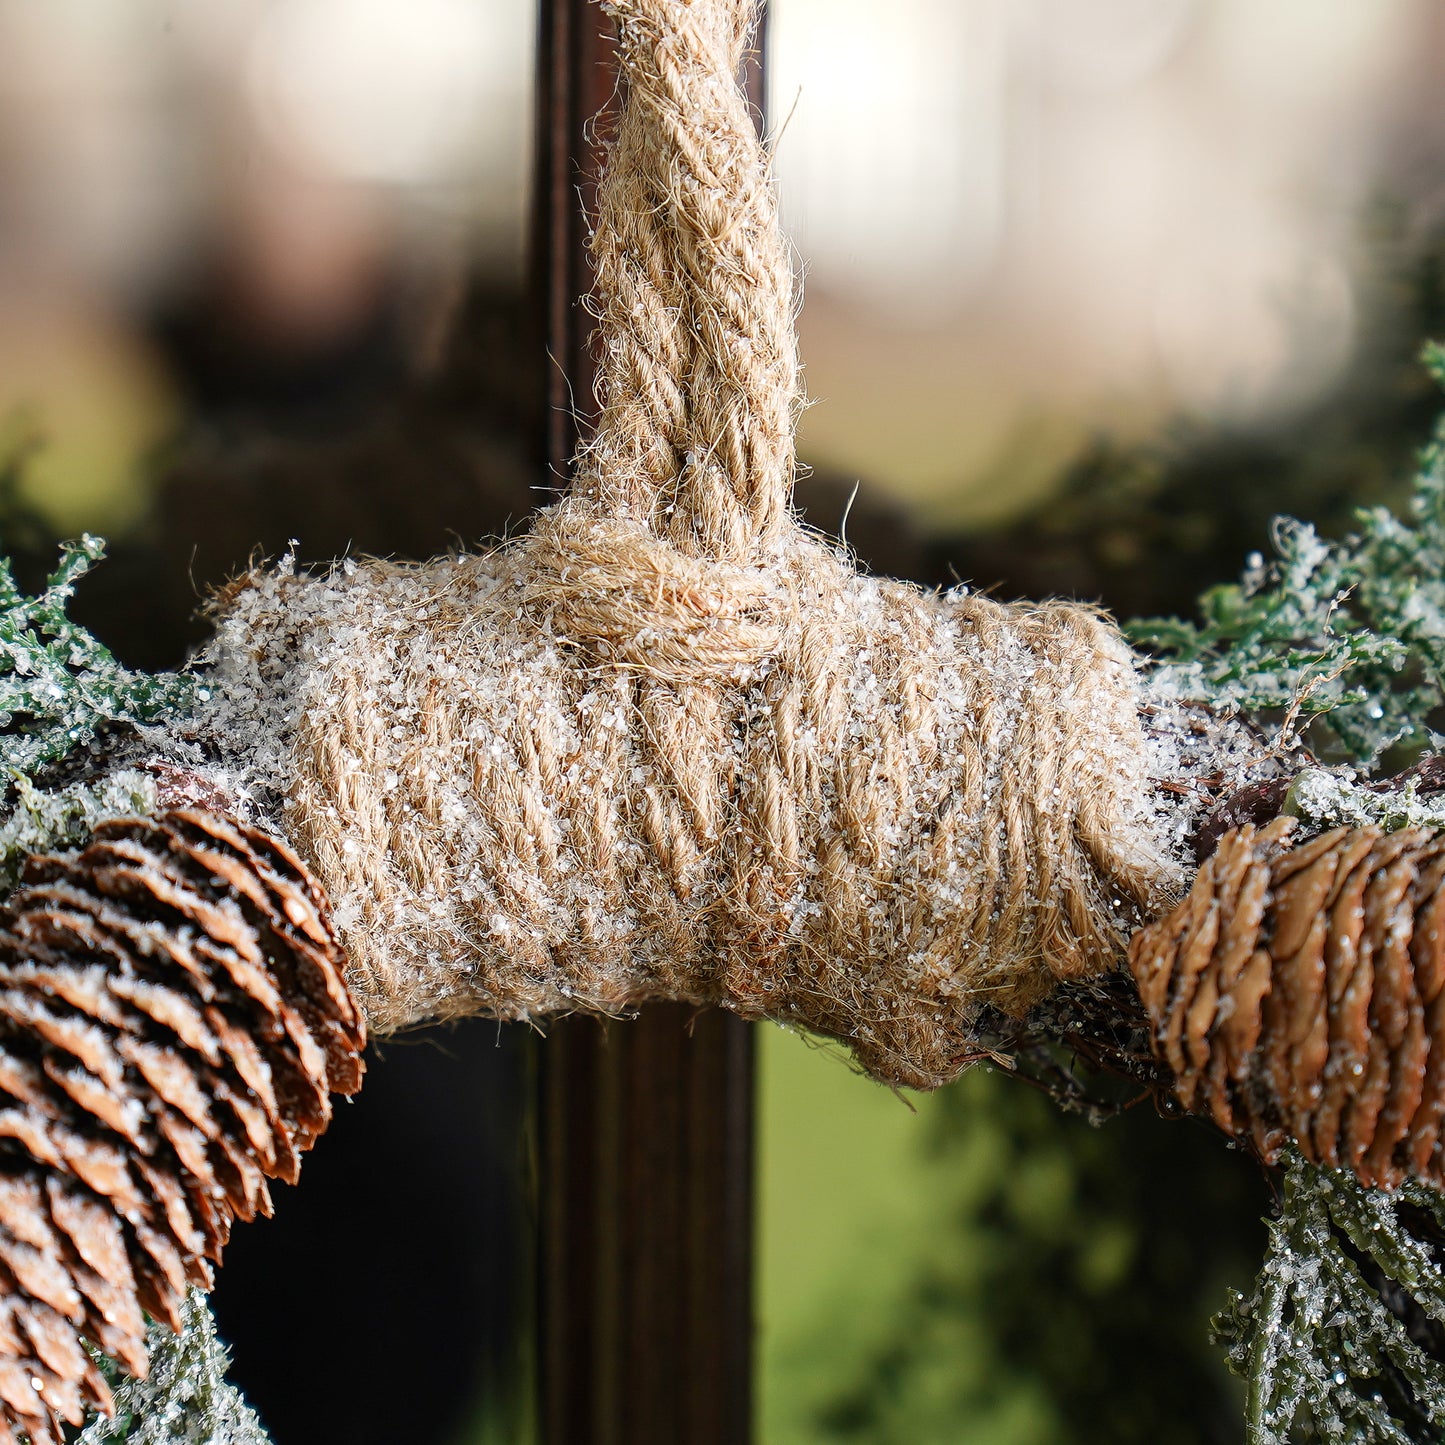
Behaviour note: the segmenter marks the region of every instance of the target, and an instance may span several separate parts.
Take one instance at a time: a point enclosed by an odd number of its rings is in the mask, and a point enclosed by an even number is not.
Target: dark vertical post
[[[745,1445],[751,1434],[753,1029],[728,1014],[657,1004],[632,1021],[563,1020],[540,1045],[539,1410],[543,1445]],[[614,90],[610,27],[596,0],[542,0],[536,207],[536,302],[549,354],[545,455],[560,484],[592,405],[593,364],[587,346],[590,323],[579,301],[590,285],[585,239],[606,124],[603,112]],[[748,87],[761,114],[761,64],[754,59]]]
[[[588,345],[592,324],[581,302],[592,286],[587,246],[588,218],[595,213],[596,183],[601,167],[608,108],[616,80],[611,25],[597,0],[541,0],[538,57],[532,288],[548,360],[545,385],[546,415],[542,440],[545,458],[562,486],[579,436],[593,417],[594,364]]]

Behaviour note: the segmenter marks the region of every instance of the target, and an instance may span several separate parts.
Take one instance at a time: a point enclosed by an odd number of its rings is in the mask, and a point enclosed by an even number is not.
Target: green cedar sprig
[[[1359,512],[1359,530],[1336,542],[1322,538],[1307,523],[1277,518],[1272,535],[1274,558],[1253,557],[1241,582],[1213,589],[1201,599],[1201,620],[1147,619],[1130,625],[1130,638],[1156,655],[1155,683],[1180,695],[1312,728],[1312,739],[1326,754],[1365,767],[1396,744],[1420,749],[1440,743],[1429,722],[1445,700],[1445,424],[1444,418],[1423,453],[1406,520],[1380,507]],[[1424,361],[1445,386],[1445,348],[1430,347]]]
[[[1413,1181],[1394,1194],[1365,1189],[1349,1172],[1316,1168],[1292,1152],[1285,1172],[1280,1217],[1270,1225],[1269,1254],[1250,1294],[1231,1293],[1229,1304],[1213,1323],[1216,1341],[1224,1346],[1229,1366],[1248,1381],[1247,1445],[1417,1445],[1436,1440],[1445,1412],[1445,1279],[1438,1248],[1445,1239],[1445,1200],[1437,1190]]]
[[[77,582],[104,556],[104,543],[91,535],[63,545],[60,562],[37,597],[26,596],[17,585],[9,559],[0,556],[0,762],[9,775],[30,775],[69,756],[92,741],[110,723],[152,724],[190,708],[196,682],[185,674],[150,675],[126,670],[101,642],[68,617],[68,607]]]
[[[225,1380],[229,1353],[218,1336],[204,1295],[193,1288],[182,1305],[182,1330],[174,1334],[165,1326],[151,1323],[146,1343],[152,1363],[146,1380],[133,1380],[118,1372],[111,1361],[96,1356],[115,1393],[114,1418],[94,1417],[75,1438],[74,1445],[204,1445],[269,1445],[269,1436],[238,1390]]]

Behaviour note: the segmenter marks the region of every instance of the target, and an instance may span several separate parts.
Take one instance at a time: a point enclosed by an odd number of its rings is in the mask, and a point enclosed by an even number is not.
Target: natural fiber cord
[[[982,1002],[1021,1011],[1061,979],[1115,967],[1130,929],[1160,902],[1176,873],[1156,840],[1132,659],[1111,626],[1091,609],[1059,603],[1023,608],[868,579],[797,524],[789,510],[797,387],[790,258],[778,228],[768,164],[735,77],[754,12],[743,0],[629,0],[609,6],[620,33],[623,103],[594,238],[602,422],[579,458],[575,490],[507,549],[413,568],[352,562],[316,579],[259,571],[231,596],[219,643],[222,746],[256,761],[284,783],[287,827],[326,885],[351,957],[352,981],[375,1030],[475,1011],[513,1019],[582,1008],[614,1014],[650,997],[718,1004],[844,1038],[880,1078],[928,1087],[956,1074],[970,1055],[970,1023]]]
[[[736,562],[774,555],[789,543],[794,421],[799,399],[790,253],[779,228],[770,169],[736,78],[754,21],[754,5],[733,0],[631,0],[605,7],[616,21],[625,94],[592,240],[602,416],[596,437],[579,460],[576,502],[594,503],[601,514],[641,523],[685,555]]]

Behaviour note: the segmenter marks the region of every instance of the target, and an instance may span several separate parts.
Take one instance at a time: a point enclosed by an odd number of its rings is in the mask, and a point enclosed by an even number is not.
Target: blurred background
[[[1123,616],[1186,610],[1201,587],[1232,577],[1280,510],[1343,528],[1356,504],[1397,499],[1438,405],[1414,357],[1427,335],[1445,336],[1444,10],[1426,0],[935,0],[772,0],[769,103],[783,202],[805,277],[801,330],[812,407],[803,417],[801,506],[878,570],[937,584],[964,578],[1003,594],[1093,597]],[[422,557],[514,526],[555,482],[537,460],[543,371],[525,295],[535,13],[523,0],[0,0],[0,540],[33,579],[63,534],[105,532],[113,555],[81,594],[78,612],[137,667],[176,666],[199,637],[195,601],[257,552],[325,559],[350,549]],[[1202,1129],[1134,1114],[1099,1131],[983,1070],[933,1098],[905,1100],[854,1076],[832,1051],[766,1028],[761,1035],[759,1439],[790,1442],[1220,1442],[1239,1439],[1239,1398],[1206,1341],[1206,1317],[1258,1262],[1270,1186]],[[242,1381],[278,1441],[522,1441],[528,1433],[529,1040],[477,1023],[392,1045],[272,1223],[238,1232],[217,1300]]]

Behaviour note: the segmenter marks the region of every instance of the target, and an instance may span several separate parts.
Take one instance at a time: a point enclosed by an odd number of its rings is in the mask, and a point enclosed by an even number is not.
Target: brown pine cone
[[[353,1093],[361,1083],[365,1027],[342,979],[344,960],[321,891],[289,849],[255,828],[216,814],[185,810],[102,824],[79,853],[29,860],[21,885],[0,913],[0,1445],[11,1445],[24,1430],[35,1445],[59,1444],[62,1421],[79,1425],[88,1407],[109,1410],[110,1393],[80,1341],[88,1340],[137,1376],[147,1369],[142,1310],[174,1327],[187,1283],[207,1285],[233,1222],[271,1211],[266,1178],[296,1179],[299,1158],[330,1120],[330,1092]]]
[[[1134,935],[1129,958],[1152,1027],[1155,1052],[1175,1073],[1177,1094],[1186,1108],[1211,1115],[1224,1130],[1249,1138],[1264,1159],[1271,1162],[1290,1138],[1313,1163],[1351,1168],[1366,1185],[1391,1189],[1411,1175],[1445,1187],[1445,832],[1341,828],[1291,847],[1296,820],[1283,817],[1259,832],[1250,825],[1227,832],[1175,912]]]

